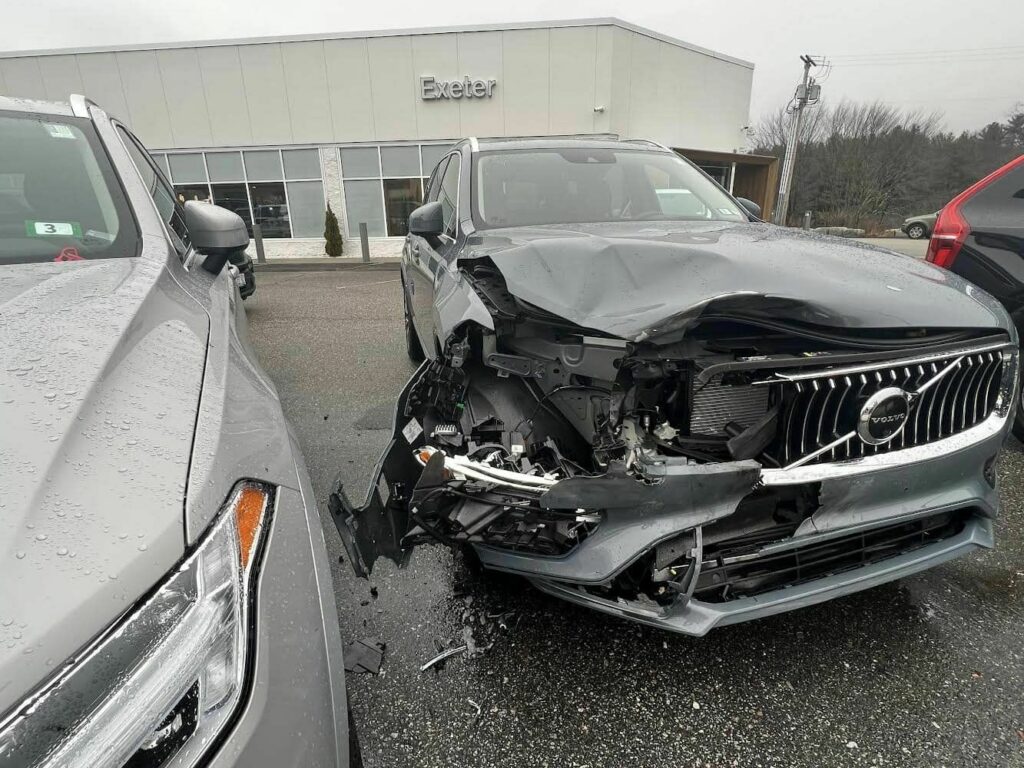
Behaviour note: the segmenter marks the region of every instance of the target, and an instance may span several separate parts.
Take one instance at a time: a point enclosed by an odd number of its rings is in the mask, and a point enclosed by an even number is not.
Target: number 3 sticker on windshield
[[[26,232],[28,236],[72,236],[81,238],[81,228],[79,222],[48,222],[26,221]]]

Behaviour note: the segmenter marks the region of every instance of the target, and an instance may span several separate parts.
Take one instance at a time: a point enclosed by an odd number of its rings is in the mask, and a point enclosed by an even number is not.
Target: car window
[[[449,156],[445,156],[437,165],[431,175],[427,187],[424,202],[435,202],[438,198],[440,187],[440,183],[449,160]]]
[[[474,217],[478,228],[575,223],[669,220],[709,220],[739,222],[747,221],[748,217],[726,193],[697,169],[672,153],[627,149],[573,147],[483,152],[475,156]]]
[[[444,172],[440,186],[439,199],[442,205],[444,220],[445,232],[454,236],[456,226],[459,184],[459,175],[461,164],[461,158],[459,154],[453,154]]]
[[[183,257],[190,247],[190,240],[185,222],[184,212],[169,184],[152,160],[150,154],[133,135],[121,126],[117,126],[126,146],[153,199],[158,211],[166,224],[176,250]]]
[[[970,224],[972,230],[983,231],[1020,230],[1024,225],[1024,163],[1012,168],[971,196],[962,206],[962,214]]]
[[[0,264],[39,261],[75,261],[86,259],[137,256],[140,240],[128,204],[112,165],[89,119],[55,115],[5,111],[0,113]]]

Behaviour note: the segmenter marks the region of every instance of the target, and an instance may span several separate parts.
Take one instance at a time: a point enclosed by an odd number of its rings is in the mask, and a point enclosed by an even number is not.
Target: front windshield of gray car
[[[644,221],[748,221],[747,216],[725,192],[693,166],[673,154],[638,150],[575,147],[484,152],[476,155],[473,213],[478,228],[584,223]]]
[[[138,252],[139,238],[124,196],[107,156],[89,120],[60,115],[0,112],[0,264],[47,261],[70,262],[91,259],[135,256]]]

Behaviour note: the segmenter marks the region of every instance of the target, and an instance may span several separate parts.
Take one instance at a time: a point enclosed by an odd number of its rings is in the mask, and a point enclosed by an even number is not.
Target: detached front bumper
[[[949,512],[958,512],[967,517],[957,534],[881,560],[753,596],[711,603],[681,595],[670,605],[660,608],[652,603],[607,599],[587,589],[595,583],[579,578],[550,578],[551,564],[545,564],[528,573],[526,567],[508,568],[508,558],[480,549],[485,566],[524,573],[542,591],[603,612],[684,634],[703,635],[715,626],[728,625],[819,603],[910,575],[976,550],[993,547],[992,519],[999,508],[993,465],[1007,433],[1007,418],[993,414],[990,420],[931,449],[931,458],[897,464],[900,451],[885,455],[891,463],[887,468],[869,460],[839,464],[808,467],[801,473],[762,472],[761,483],[821,482],[821,506],[792,537],[764,548],[774,553],[816,546],[828,541]],[[718,506],[719,500],[703,502],[708,509]],[[578,558],[587,545],[585,540],[574,554]],[[699,558],[693,580],[699,578]]]
[[[715,627],[742,622],[813,605],[873,587],[920,572],[978,549],[992,548],[994,544],[991,520],[974,516],[961,533],[942,542],[851,571],[765,594],[723,603],[708,603],[697,600],[681,601],[659,612],[624,602],[614,602],[591,595],[570,584],[544,579],[530,580],[538,589],[552,595],[613,615],[687,635],[702,636]]]

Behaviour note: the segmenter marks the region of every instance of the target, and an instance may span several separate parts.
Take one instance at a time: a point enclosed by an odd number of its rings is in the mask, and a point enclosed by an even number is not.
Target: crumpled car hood
[[[206,355],[208,320],[158,263],[134,258],[63,264],[0,264],[0,341],[3,351],[0,376],[0,715],[118,617],[166,574],[184,554],[184,493]]]
[[[719,222],[655,222],[624,224],[595,224],[485,230],[470,239],[468,258],[489,256],[502,274],[513,296],[579,325],[635,341],[681,328],[705,311],[775,319],[833,328],[1005,327],[1004,313],[992,298],[954,274],[915,259],[867,245],[763,224],[739,224]]]

